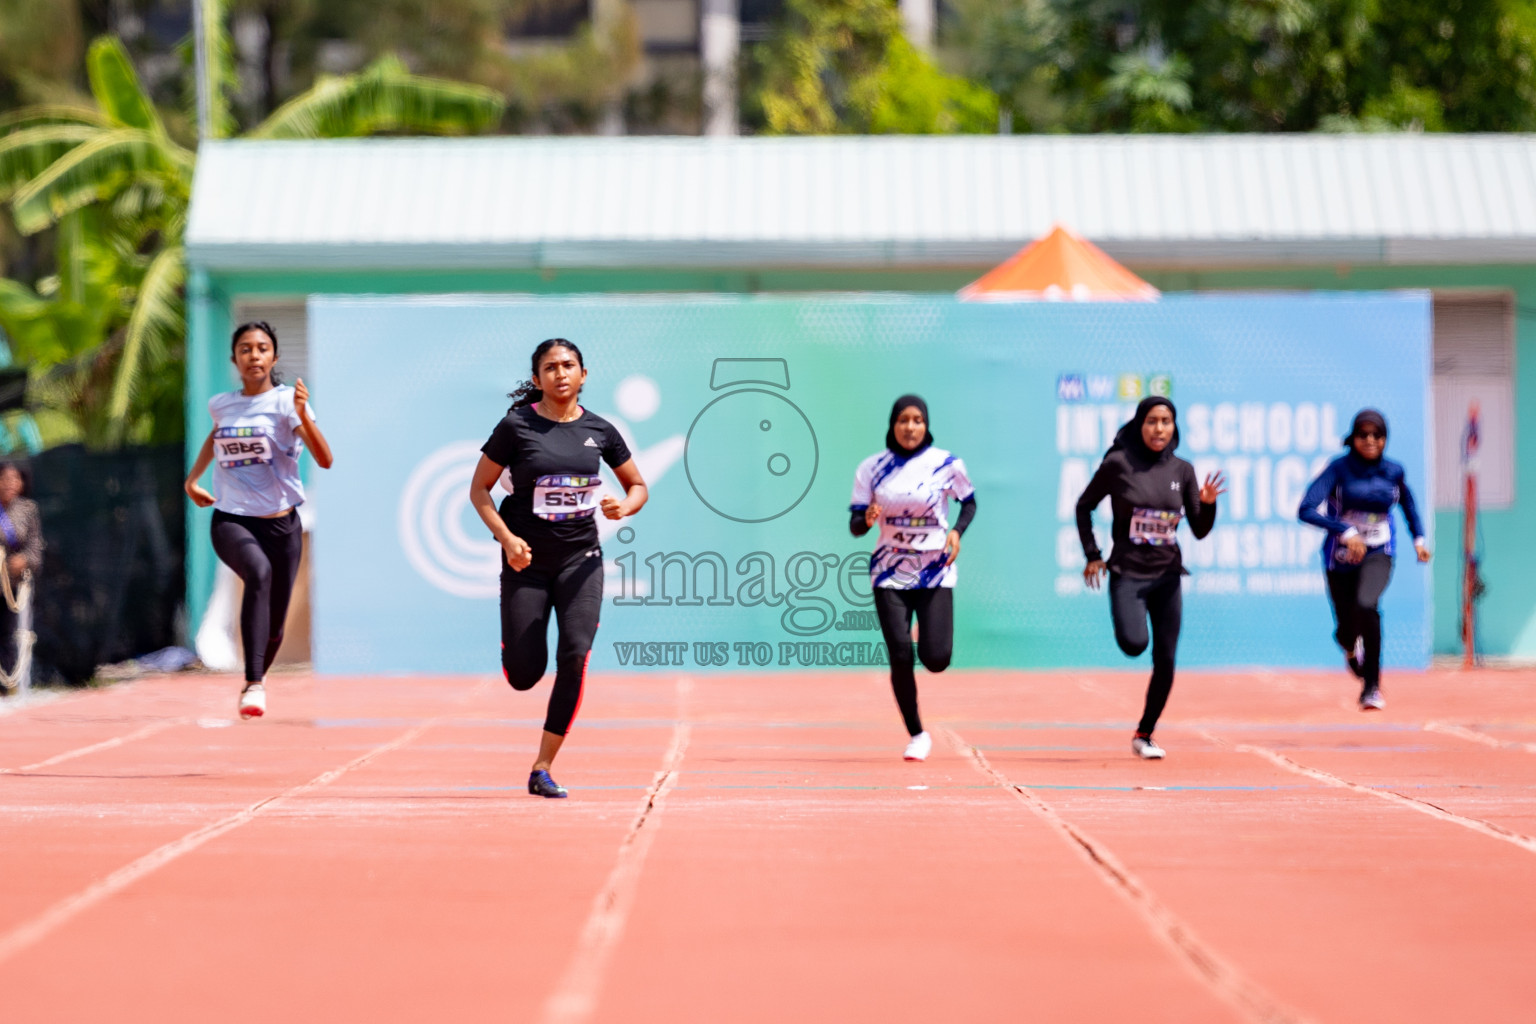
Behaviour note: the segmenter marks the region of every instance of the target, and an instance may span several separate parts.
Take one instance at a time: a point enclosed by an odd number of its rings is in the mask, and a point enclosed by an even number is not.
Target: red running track
[[[1127,748],[1144,677],[1130,673],[969,673],[919,680],[935,753],[926,764],[904,764],[898,713],[879,673],[734,677],[596,676],[555,776],[573,790],[569,801],[539,801],[523,791],[547,691],[517,695],[493,679],[274,677],[266,720],[232,722],[236,685],[227,676],[158,678],[0,711],[0,1017],[10,1022],[476,1021],[561,1022],[1329,1021],[1532,1021],[1536,1009],[1536,673],[1489,672],[1389,676],[1385,714],[1354,711],[1351,679],[1321,674],[1183,672],[1160,735],[1168,760],[1143,764]]]

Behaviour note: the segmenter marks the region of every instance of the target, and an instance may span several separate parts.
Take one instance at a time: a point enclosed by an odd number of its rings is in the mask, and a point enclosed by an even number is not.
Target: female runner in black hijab
[[[1077,524],[1087,563],[1084,574],[1088,587],[1097,590],[1102,575],[1108,570],[1111,609],[1116,640],[1125,655],[1136,658],[1148,647],[1148,623],[1150,618],[1153,667],[1143,712],[1132,741],[1133,752],[1145,759],[1161,759],[1166,753],[1151,737],[1173,685],[1176,649],[1182,620],[1182,556],[1175,530],[1186,513],[1196,539],[1205,537],[1215,524],[1217,496],[1225,492],[1223,475],[1214,473],[1199,485],[1192,464],[1172,454],[1179,443],[1175,408],[1167,398],[1149,397],[1140,403],[1133,418],[1122,427],[1076,506]],[[1106,565],[1092,533],[1091,513],[1107,495],[1112,500],[1112,550]]]
[[[975,495],[963,462],[949,451],[935,447],[928,426],[928,406],[918,395],[904,395],[893,404],[884,449],[868,457],[856,469],[850,512],[850,531],[857,537],[878,529],[878,540],[870,565],[874,604],[889,654],[893,692],[910,738],[903,757],[910,761],[924,761],[931,751],[931,736],[924,730],[919,716],[911,628],[914,615],[918,624],[917,657],[930,672],[943,672],[951,660],[953,630],[953,596],[962,536],[976,512]],[[949,500],[961,502],[957,519],[950,526]]]

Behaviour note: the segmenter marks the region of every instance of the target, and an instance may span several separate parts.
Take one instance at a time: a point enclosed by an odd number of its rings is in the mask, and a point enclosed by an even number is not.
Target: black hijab
[[[890,414],[885,442],[888,449],[901,458],[911,458],[933,443],[933,438],[928,426],[930,419],[927,405],[921,397],[909,393],[897,399]],[[904,410],[915,406],[922,414],[925,424],[925,435],[916,448],[909,450],[902,447],[897,440],[894,431],[896,421]]]
[[[1105,455],[1122,448],[1148,461],[1155,461],[1172,453],[1181,441],[1178,429],[1176,408],[1169,399],[1159,396],[1149,396],[1139,403],[1132,418],[1120,428]],[[1173,434],[1168,445],[1160,452],[1154,452],[1146,446],[1142,431],[1145,420],[1152,410],[1159,406],[1166,406],[1175,422]]]
[[[1354,440],[1365,426],[1373,426],[1381,433],[1384,443],[1388,434],[1387,425],[1383,414],[1374,409],[1368,408],[1359,411],[1354,418],[1350,433],[1343,438],[1343,444],[1348,450],[1348,454],[1360,462],[1369,465],[1373,465],[1381,460],[1367,460],[1353,445]]]

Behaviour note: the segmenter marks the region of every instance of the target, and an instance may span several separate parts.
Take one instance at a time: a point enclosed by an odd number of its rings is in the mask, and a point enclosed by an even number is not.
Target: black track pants
[[[1136,657],[1147,649],[1149,641],[1149,620],[1152,652],[1152,670],[1143,713],[1136,730],[1138,734],[1150,736],[1163,712],[1174,681],[1176,652],[1182,620],[1182,577],[1177,573],[1151,579],[1134,578],[1110,573],[1110,602],[1117,644],[1127,656]]]
[[[556,572],[529,567],[518,573],[503,565],[501,584],[502,659],[505,676],[512,687],[520,691],[532,688],[544,674],[548,660],[547,634],[552,610],[557,617],[558,633],[555,679],[544,726],[545,731],[565,736],[581,704],[587,665],[598,625],[603,593],[603,559],[596,548],[589,555],[576,557]]]
[[[1347,654],[1353,654],[1356,639],[1362,640],[1364,685],[1367,690],[1380,685],[1381,621],[1378,605],[1392,575],[1393,559],[1382,550],[1369,551],[1358,566],[1330,568],[1326,574],[1329,594],[1336,620],[1336,640]]]
[[[236,515],[214,510],[211,529],[212,544],[217,556],[239,576],[245,585],[240,617],[247,683],[261,681],[276,656],[284,636],[285,621],[302,554],[302,525],[297,511],[272,519]]]
[[[8,605],[0,597],[0,667],[7,675],[15,670],[20,657],[17,639],[17,630],[19,622],[19,614],[11,611]],[[19,591],[20,580],[13,580],[12,585]],[[5,557],[4,551],[0,548],[0,557]]]
[[[874,587],[875,607],[889,655],[893,691],[909,735],[915,736],[923,731],[918,709],[911,624],[915,613],[919,632],[915,655],[930,672],[943,672],[950,664],[953,642],[953,588],[897,589]]]

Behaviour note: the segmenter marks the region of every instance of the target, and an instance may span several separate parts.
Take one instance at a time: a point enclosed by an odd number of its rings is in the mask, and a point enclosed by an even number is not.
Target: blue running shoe
[[[567,790],[556,783],[552,778],[547,770],[536,770],[530,773],[528,784],[528,792],[532,795],[536,795],[548,798],[566,798],[568,794]]]

